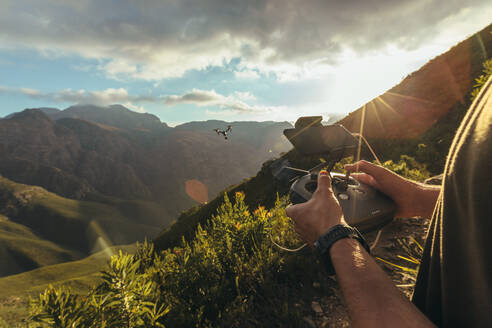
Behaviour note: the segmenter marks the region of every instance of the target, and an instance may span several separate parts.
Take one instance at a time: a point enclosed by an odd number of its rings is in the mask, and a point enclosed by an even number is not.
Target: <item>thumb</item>
[[[366,173],[352,173],[351,176],[352,177],[358,181],[365,184],[372,186],[379,189],[379,187],[376,180],[370,175]]]
[[[363,160],[362,160],[352,164],[346,164],[344,167],[347,171],[352,172],[358,171],[366,173],[372,176],[377,179],[381,178],[384,174],[386,170],[386,169],[378,165],[376,165],[367,161]]]
[[[331,178],[329,174],[326,170],[323,170],[319,172],[318,176],[318,180],[317,191],[323,192],[327,191],[331,191],[331,186],[332,188],[331,182]]]

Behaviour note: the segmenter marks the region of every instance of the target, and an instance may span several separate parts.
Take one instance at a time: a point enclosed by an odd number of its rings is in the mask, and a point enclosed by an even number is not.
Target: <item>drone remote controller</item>
[[[332,172],[332,189],[341,207],[346,222],[350,225],[356,227],[359,231],[364,232],[375,230],[387,224],[393,219],[396,207],[394,203],[389,197],[368,185],[361,183],[352,177],[348,177],[342,174]],[[291,186],[289,195],[290,201],[294,204],[302,203],[308,201],[312,196],[317,187],[318,173],[311,173],[298,178]]]
[[[353,156],[358,147],[357,139],[341,125],[322,126],[322,116],[299,118],[295,124],[295,129],[284,129],[284,134],[300,154],[308,156],[314,155],[323,157],[328,160],[307,171],[290,167],[287,160],[280,161],[273,173],[278,179],[292,183],[290,189],[290,199],[293,204],[303,203],[311,199],[312,195],[317,188],[317,169],[328,166],[327,170],[331,171],[335,163],[348,156]],[[396,206],[392,199],[370,186],[362,183],[347,175],[331,172],[332,184],[333,191],[342,209],[345,220],[348,224],[355,227],[362,232],[366,232],[378,229],[393,220]]]

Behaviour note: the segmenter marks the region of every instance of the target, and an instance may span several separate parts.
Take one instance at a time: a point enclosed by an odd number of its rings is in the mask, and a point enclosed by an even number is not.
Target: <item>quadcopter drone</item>
[[[215,129],[212,131],[214,131],[219,135],[223,135],[226,140],[228,139],[227,135],[232,131],[232,126],[230,125],[229,124],[226,130]]]
[[[348,224],[355,227],[362,232],[374,231],[393,220],[396,206],[392,199],[370,186],[362,183],[346,174],[331,172],[336,163],[344,158],[355,155],[359,145],[357,138],[341,125],[322,126],[322,116],[314,117],[300,117],[295,124],[295,129],[284,129],[284,134],[300,154],[308,156],[317,155],[327,160],[306,171],[291,167],[289,162],[285,159],[281,159],[273,166],[272,173],[278,180],[287,182],[291,184],[289,193],[290,201],[294,204],[302,203],[308,201],[317,188],[317,179],[319,171],[326,166],[332,180],[332,189],[340,204],[344,217]]]

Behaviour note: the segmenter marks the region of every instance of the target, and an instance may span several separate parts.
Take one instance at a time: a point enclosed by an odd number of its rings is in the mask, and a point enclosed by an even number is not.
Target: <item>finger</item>
[[[353,164],[348,164],[344,166],[345,169],[350,172],[354,172],[358,171],[366,173],[372,176],[377,180],[385,173],[386,169],[378,165],[376,165],[367,161],[363,160],[357,162]]]
[[[285,208],[285,212],[287,216],[291,218],[293,217],[296,210],[295,207],[295,205],[290,204]]]
[[[376,181],[372,176],[365,173],[355,173],[351,174],[351,178],[352,177],[358,181],[364,184],[369,185],[375,187],[378,185]]]
[[[293,227],[295,232],[299,234],[300,230],[299,231],[299,226],[294,220],[293,222]]]
[[[287,216],[293,220],[295,222],[298,218],[300,211],[302,211],[302,207],[306,204],[305,203],[301,203],[299,204],[294,204],[296,205],[291,204],[286,207],[285,211]]]
[[[331,191],[331,178],[329,174],[326,170],[323,170],[319,172],[318,176],[317,191],[325,192],[326,191]]]

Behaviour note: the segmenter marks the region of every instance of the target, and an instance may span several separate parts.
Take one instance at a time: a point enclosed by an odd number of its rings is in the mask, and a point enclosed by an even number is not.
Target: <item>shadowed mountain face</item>
[[[62,196],[77,199],[84,199],[94,192],[126,199],[140,199],[154,201],[164,206],[172,216],[194,204],[208,200],[225,187],[257,173],[263,162],[290,148],[289,144],[282,136],[283,129],[291,127],[289,123],[261,122],[238,122],[228,123],[219,121],[195,122],[171,128],[152,115],[132,112],[120,105],[115,105],[108,108],[93,106],[74,106],[62,111],[54,109],[29,109],[0,120],[0,174],[15,181],[28,184],[41,186]],[[216,134],[214,128],[224,128],[230,124],[233,130],[228,140]]]
[[[44,266],[78,259],[115,244],[126,244],[152,237],[165,226],[170,223],[170,218],[157,203],[145,201],[125,200],[93,194],[89,201],[79,201],[61,197],[40,187],[17,183],[0,176],[0,276],[9,275]]]
[[[157,116],[146,113],[137,113],[128,109],[121,105],[113,105],[105,107],[90,105],[74,105],[62,111],[56,111],[51,108],[45,108],[41,109],[45,114],[49,115],[52,119],[57,120],[63,118],[71,118],[80,119],[113,127],[124,129],[147,131],[160,130],[168,127],[166,124],[161,122]]]
[[[477,76],[482,69],[482,63],[492,54],[492,24],[426,64],[422,68],[408,76],[400,83],[394,87],[350,114],[339,122],[352,132],[362,132],[366,137],[375,138],[413,138],[418,137],[444,116],[455,106],[460,104],[464,105],[468,101],[465,97],[475,83],[473,77]]]

